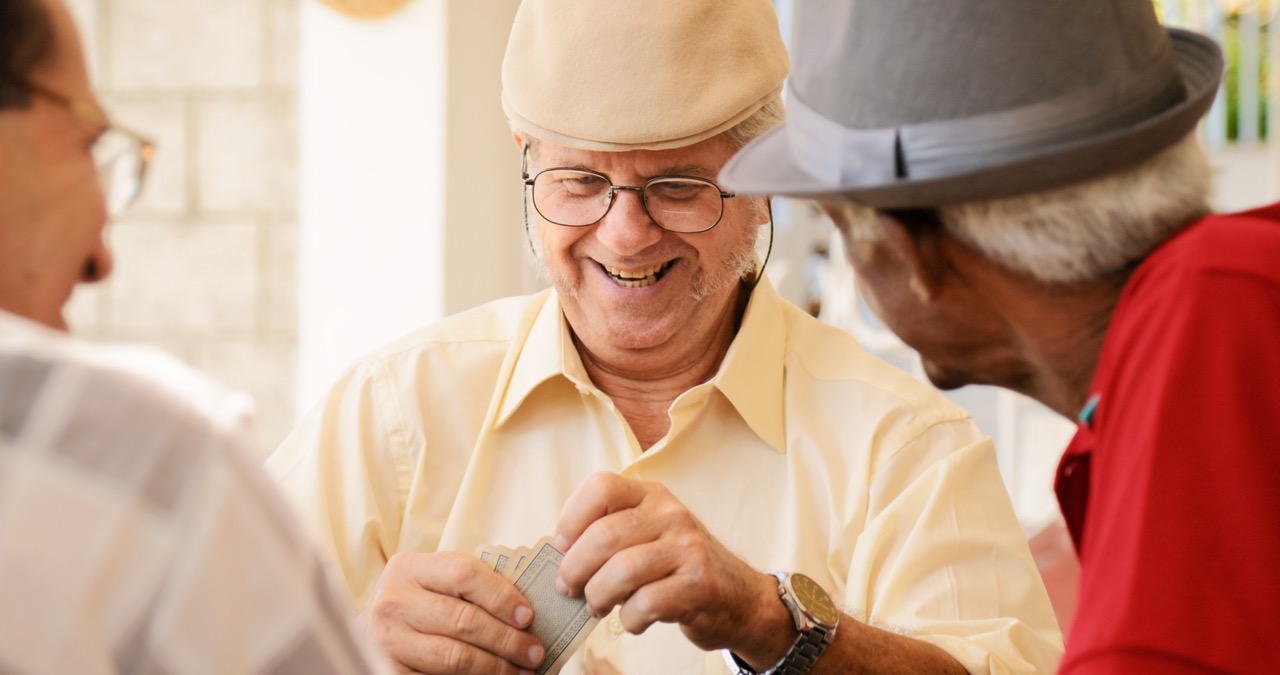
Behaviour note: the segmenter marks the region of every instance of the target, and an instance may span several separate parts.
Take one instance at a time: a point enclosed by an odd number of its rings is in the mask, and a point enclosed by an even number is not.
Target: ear
[[[930,301],[938,296],[947,280],[948,269],[946,257],[941,245],[940,236],[942,225],[933,211],[921,210],[899,210],[895,211],[876,211],[885,236],[885,242],[908,269],[910,289],[923,301]]]
[[[518,149],[523,149],[525,144],[525,140],[520,131],[512,130],[512,137],[515,144]]]

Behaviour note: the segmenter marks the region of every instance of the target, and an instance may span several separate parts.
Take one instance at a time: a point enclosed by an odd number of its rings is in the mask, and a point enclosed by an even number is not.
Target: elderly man
[[[942,387],[991,382],[1034,397],[1080,425],[1058,471],[1056,490],[1082,565],[1078,605],[1061,671],[1069,673],[1271,672],[1280,629],[1273,610],[1280,588],[1273,562],[1280,558],[1280,451],[1280,207],[1210,216],[1210,170],[1194,128],[1214,97],[1222,67],[1221,51],[1204,36],[1159,26],[1149,0],[1073,0],[1069,2],[873,0],[799,0],[792,116],[784,127],[746,148],[720,175],[730,189],[814,196],[838,225],[863,294],[889,326],[920,353],[930,378]]]
[[[329,584],[321,561],[248,451],[243,401],[169,359],[133,349],[89,345],[66,336],[62,308],[75,285],[104,278],[113,265],[102,235],[108,215],[128,206],[138,192],[152,148],[148,142],[112,124],[95,101],[71,15],[59,0],[5,0],[0,5],[0,671],[8,673],[365,673],[386,669],[351,631],[345,599]]]
[[[1045,672],[1057,663],[1060,635],[999,477],[991,446],[965,414],[928,386],[860,351],[854,340],[782,301],[763,277],[756,251],[757,232],[770,221],[766,200],[738,197],[716,185],[715,176],[737,147],[780,121],[780,86],[789,66],[773,10],[767,0],[655,0],[603,3],[571,0],[527,0],[517,12],[503,66],[503,102],[525,165],[532,240],[554,288],[533,296],[495,301],[413,334],[355,365],[273,456],[270,465],[315,523],[379,640],[406,671],[504,673],[539,667],[547,651],[529,631],[532,607],[511,583],[472,554],[481,543],[529,544],[548,534],[564,552],[558,591],[585,600],[601,621],[564,673],[855,672]]]

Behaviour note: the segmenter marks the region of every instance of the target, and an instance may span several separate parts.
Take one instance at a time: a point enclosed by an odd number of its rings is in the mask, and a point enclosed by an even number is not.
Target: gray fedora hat
[[[721,170],[720,181],[740,193],[817,197],[837,195],[877,208],[909,208],[1011,196],[1054,188],[1131,167],[1189,134],[1212,103],[1224,65],[1219,45],[1199,34],[1160,26],[1151,0],[795,0],[793,64],[785,124],[748,144]]]

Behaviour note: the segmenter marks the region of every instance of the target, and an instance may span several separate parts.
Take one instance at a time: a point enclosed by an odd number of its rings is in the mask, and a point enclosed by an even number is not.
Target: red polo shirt
[[[1061,673],[1280,672],[1280,495],[1280,204],[1245,213],[1209,217],[1179,234],[1143,261],[1124,289],[1107,333],[1090,393],[1097,401],[1089,421],[1081,424],[1058,469],[1056,492],[1081,560],[1080,596],[1074,621],[1068,633]]]

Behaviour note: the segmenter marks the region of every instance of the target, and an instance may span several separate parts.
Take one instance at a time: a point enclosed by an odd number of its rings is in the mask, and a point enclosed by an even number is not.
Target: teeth
[[[613,276],[622,279],[643,279],[647,277],[655,275],[662,270],[665,264],[655,266],[649,269],[639,272],[632,272],[609,267],[605,268],[608,273]]]
[[[626,288],[642,288],[657,282],[660,273],[669,267],[670,263],[665,263],[640,271],[629,271],[605,266],[604,268],[617,284]]]

